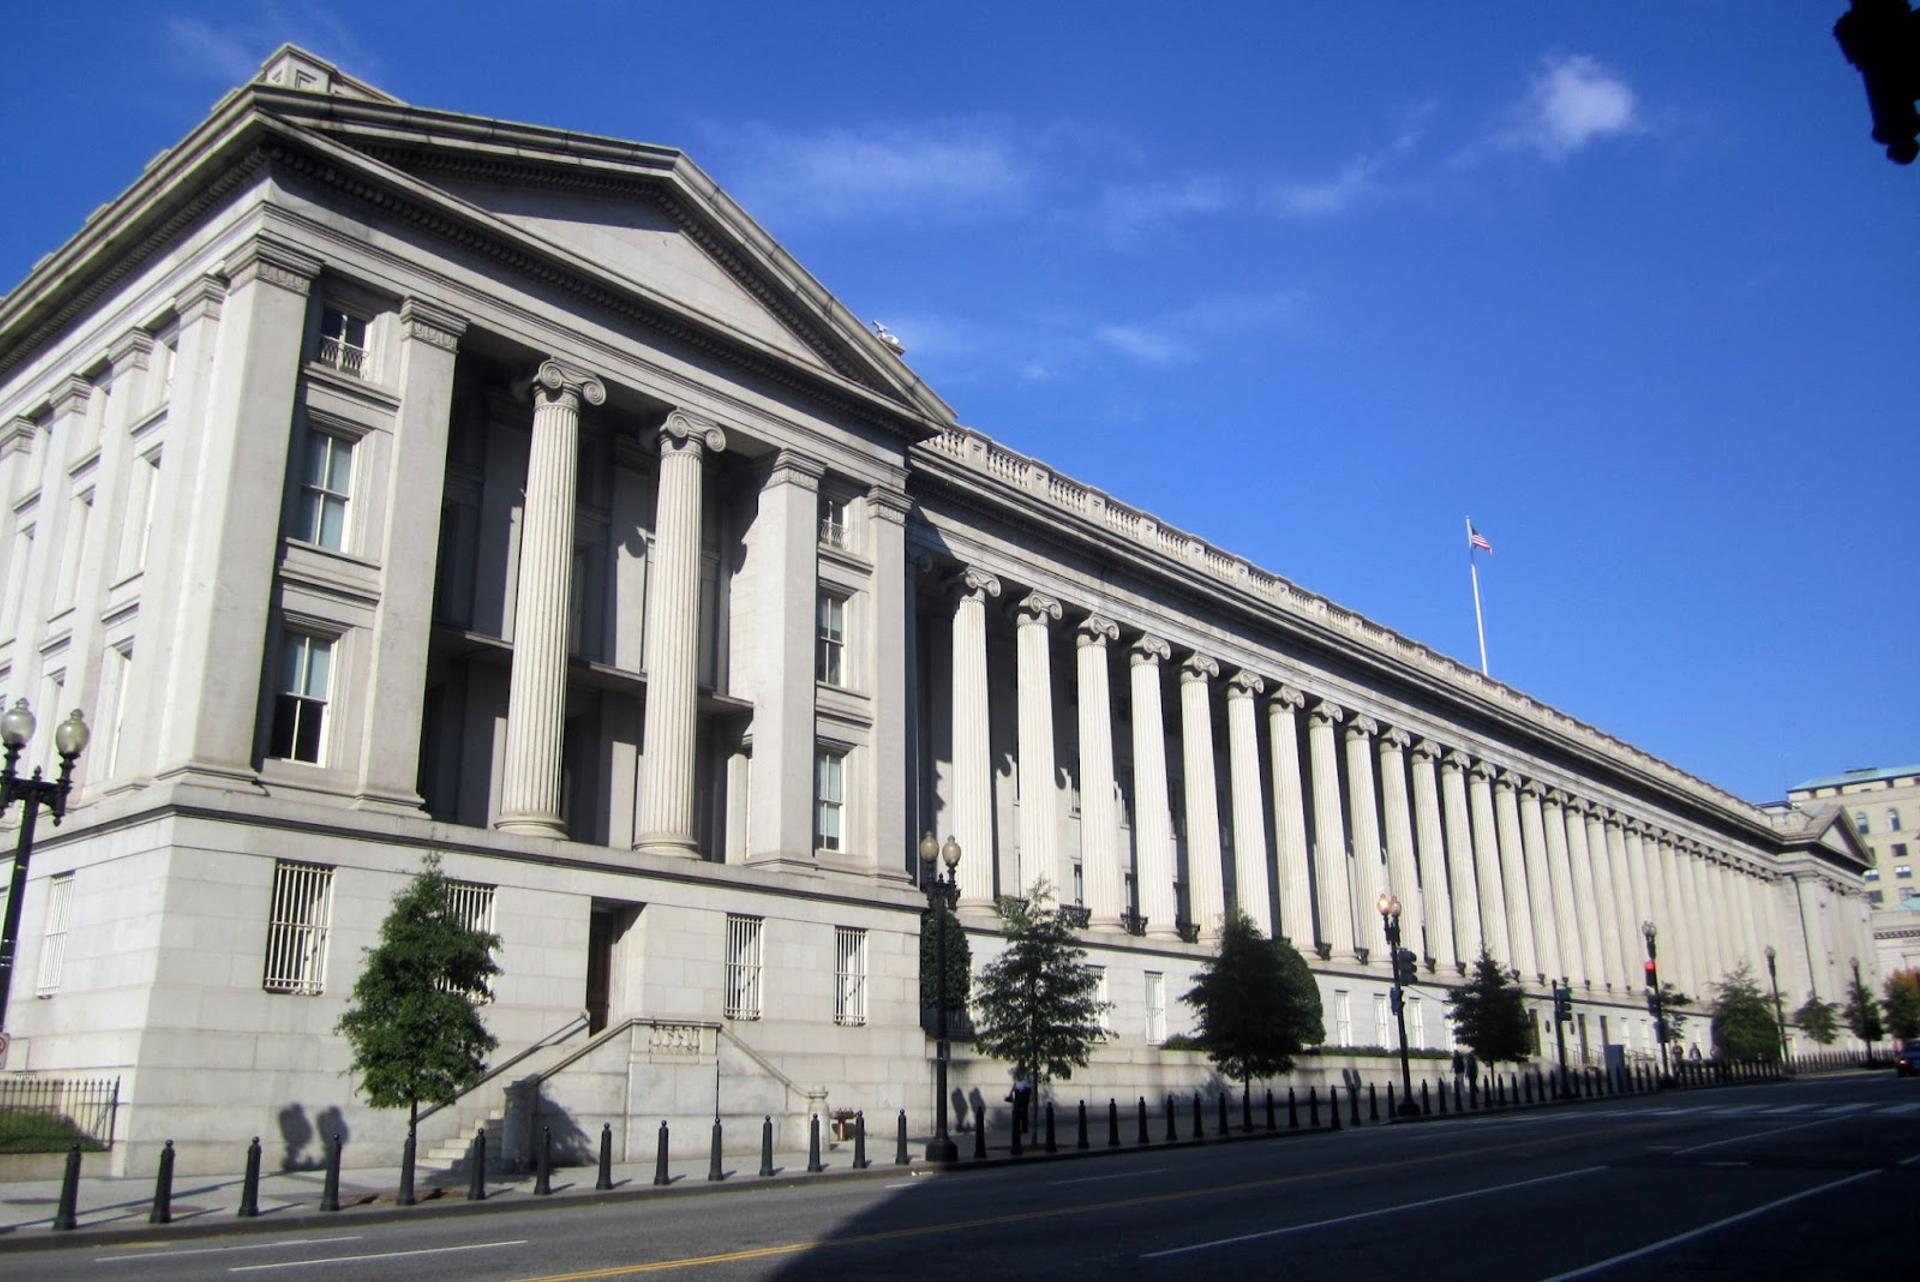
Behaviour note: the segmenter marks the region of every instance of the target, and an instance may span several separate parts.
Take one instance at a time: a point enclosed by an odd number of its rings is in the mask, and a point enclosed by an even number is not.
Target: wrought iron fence
[[[110,1148],[114,1139],[120,1079],[67,1079],[18,1075],[0,1076],[0,1152],[34,1152],[63,1151],[77,1141],[84,1149],[103,1150]]]

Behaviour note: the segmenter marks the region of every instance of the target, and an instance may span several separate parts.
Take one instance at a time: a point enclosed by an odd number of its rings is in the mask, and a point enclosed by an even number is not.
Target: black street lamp
[[[1664,999],[1657,968],[1656,928],[1652,920],[1644,921],[1642,927],[1647,953],[1645,968],[1649,1008],[1654,1017],[1656,1037],[1660,1047],[1663,1084],[1671,1085],[1671,1073],[1668,1056],[1667,1026],[1664,1016]]]
[[[13,865],[3,926],[0,926],[0,1063],[4,1060],[6,1011],[38,811],[44,804],[57,827],[65,813],[74,763],[87,744],[89,731],[82,715],[77,709],[55,729],[55,748],[61,764],[57,780],[44,780],[37,766],[30,777],[21,777],[15,769],[21,752],[34,734],[37,721],[23,698],[0,717],[0,740],[5,746],[4,766],[0,768],[0,816],[17,800],[24,806]]]
[[[1403,1082],[1402,1099],[1396,1110],[1403,1118],[1420,1116],[1420,1106],[1415,1102],[1412,1090],[1404,1009],[1403,983],[1413,982],[1413,953],[1400,947],[1400,916],[1403,905],[1389,892],[1383,892],[1377,897],[1376,906],[1381,914],[1392,966],[1393,980],[1391,1004],[1396,1017]]]
[[[1776,1016],[1776,1022],[1780,1042],[1781,1066],[1784,1072],[1788,1066],[1788,1048],[1781,999],[1777,981],[1776,948],[1770,944],[1765,947],[1764,954],[1768,968]]]
[[[950,836],[943,847],[930,832],[923,836],[918,848],[936,936],[937,999],[936,1020],[936,1133],[927,1146],[927,1161],[950,1163],[958,1160],[958,1147],[948,1134],[947,1072],[949,1056],[946,930],[945,912],[957,905],[959,893],[955,871],[962,852],[958,841]],[[941,862],[946,866],[946,876],[942,877],[939,870]]]

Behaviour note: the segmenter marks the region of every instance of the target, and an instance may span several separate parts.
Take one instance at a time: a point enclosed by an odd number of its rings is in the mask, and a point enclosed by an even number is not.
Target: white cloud
[[[175,67],[185,73],[214,79],[227,84],[239,84],[254,76],[269,49],[257,49],[246,39],[194,17],[168,16],[163,23],[163,38],[166,50]]]
[[[786,221],[855,221],[909,214],[959,222],[1008,211],[1024,204],[1032,183],[1031,168],[1004,136],[988,127],[957,125],[928,128],[834,128],[810,134],[793,134],[757,125],[718,132],[718,150],[733,154],[725,166],[730,186],[749,208]]]
[[[1408,112],[1401,130],[1386,147],[1354,158],[1343,165],[1333,177],[1318,181],[1282,183],[1267,194],[1266,204],[1280,214],[1291,217],[1321,217],[1343,212],[1359,200],[1379,190],[1381,175],[1388,171],[1417,145],[1424,133],[1424,121],[1436,107],[1429,101]]]
[[[250,81],[273,50],[285,41],[298,44],[331,61],[353,76],[379,83],[386,63],[358,37],[353,26],[317,0],[255,0],[233,4],[218,24],[190,16],[168,15],[161,20],[160,43],[166,59],[174,73],[231,87]]]
[[[1108,324],[1097,327],[1093,335],[1096,341],[1141,364],[1164,365],[1183,362],[1192,358],[1194,350],[1190,344],[1162,327]]]
[[[1297,291],[1274,291],[1262,293],[1226,293],[1206,296],[1185,307],[1142,321],[1102,324],[1093,330],[1095,342],[1139,364],[1158,366],[1187,363],[1199,358],[1210,346],[1297,319],[1305,296]]]
[[[1635,94],[1625,80],[1585,55],[1570,55],[1551,60],[1534,79],[1521,140],[1548,157],[1559,158],[1577,152],[1596,139],[1631,131],[1637,127]]]
[[[1219,212],[1231,206],[1232,197],[1225,185],[1214,179],[1194,177],[1175,183],[1160,182],[1136,186],[1110,187],[1104,192],[1096,216],[1097,224],[1109,243],[1119,248],[1130,248],[1137,244],[1144,233],[1181,216]]]

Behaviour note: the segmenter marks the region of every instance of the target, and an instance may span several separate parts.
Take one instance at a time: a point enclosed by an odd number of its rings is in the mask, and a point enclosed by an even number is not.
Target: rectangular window
[[[0,627],[6,636],[17,634],[22,613],[26,582],[33,556],[36,526],[29,522],[17,526],[8,560],[8,570],[4,602],[4,620]]]
[[[1353,1045],[1352,1019],[1350,1005],[1350,993],[1336,989],[1334,993],[1335,1021],[1335,1046],[1346,1047]]]
[[[447,899],[450,912],[466,930],[494,934],[496,886],[450,879],[447,884]]]
[[[1897,879],[1908,879],[1912,877],[1912,871],[1910,865],[1898,865],[1895,869],[1895,875]]]
[[[270,756],[318,764],[323,759],[325,718],[329,695],[333,641],[309,634],[289,631],[282,636],[281,679],[276,696]]]
[[[1084,905],[1084,873],[1082,864],[1077,862],[1072,865],[1073,887],[1073,904],[1078,905]]]
[[[42,997],[49,997],[58,990],[62,981],[67,940],[70,924],[74,876],[71,872],[52,877],[48,884],[48,898],[35,993]]]
[[[150,407],[157,407],[168,402],[172,394],[178,361],[179,338],[177,332],[160,338],[152,355],[150,377],[152,390],[149,396]]]
[[[728,1019],[755,1020],[762,1018],[763,918],[729,914],[726,919],[726,959],[725,963],[724,1014]]]
[[[1411,1047],[1425,1049],[1426,1039],[1424,1024],[1424,1004],[1419,997],[1407,997],[1405,1007],[1408,1025],[1408,1040]]]
[[[1112,1036],[1111,1010],[1107,967],[1099,965],[1088,966],[1095,979],[1094,998],[1101,1006],[1095,1016],[1095,1022],[1102,1036],[1108,1037]]]
[[[1907,858],[1908,850],[1906,843],[1893,843],[1890,848],[1891,857],[1897,860],[1903,860]]]
[[[1166,993],[1164,973],[1148,971],[1146,975],[1146,1039],[1149,1045],[1163,1045],[1167,1037],[1166,1023]]]
[[[846,633],[845,619],[846,597],[822,590],[817,596],[816,619],[816,681],[838,687],[844,685],[844,657]]]
[[[129,641],[119,646],[109,646],[103,657],[102,703],[106,711],[105,779],[117,777],[121,763],[126,710],[130,686],[133,643]]]
[[[333,307],[323,308],[317,359],[320,363],[358,378],[368,378],[367,343],[368,324],[365,319]]]
[[[161,453],[157,447],[133,461],[128,484],[128,496],[115,579],[124,578],[143,569],[148,553],[154,521]]]
[[[74,605],[78,594],[93,512],[94,492],[89,489],[74,496],[69,511],[68,527],[64,533],[57,596],[54,607],[56,614]]]
[[[845,754],[821,748],[816,755],[816,847],[821,850],[838,851],[844,849],[844,776]]]
[[[327,432],[313,430],[308,433],[302,476],[299,511],[295,533],[295,538],[334,550],[345,549],[347,511],[351,488],[353,442]]]
[[[1384,1047],[1391,1045],[1394,1041],[1391,1034],[1392,1018],[1389,995],[1377,992],[1374,996],[1374,1006],[1376,1035],[1374,1045]]]
[[[863,928],[835,927],[835,954],[836,960],[834,1020],[837,1025],[857,1026],[866,1024],[867,933]]]
[[[822,545],[838,549],[846,548],[848,541],[847,506],[844,499],[822,494],[819,506],[819,540]]]
[[[266,991],[303,995],[318,995],[323,992],[329,938],[334,871],[332,867],[281,860],[275,864],[263,981]]]

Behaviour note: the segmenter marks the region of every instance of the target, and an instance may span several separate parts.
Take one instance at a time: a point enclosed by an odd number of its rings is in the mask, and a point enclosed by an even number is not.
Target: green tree
[[[1709,1010],[1713,1041],[1722,1055],[1736,1060],[1779,1059],[1780,1033],[1769,999],[1760,990],[1747,965],[1743,964],[1716,987],[1718,994]]]
[[[361,1092],[375,1108],[408,1107],[411,1127],[421,1104],[446,1105],[485,1068],[485,1056],[498,1044],[480,1018],[478,1007],[490,997],[489,980],[500,971],[491,955],[499,936],[469,928],[451,906],[448,882],[435,855],[428,855],[418,875],[399,893],[381,926],[379,944],[365,951],[364,967],[352,990],[352,1004],[338,1021],[338,1031],[348,1039]]]
[[[946,938],[947,999],[949,1011],[964,1009],[969,998],[971,979],[971,954],[966,932],[952,911],[943,911],[939,915]],[[939,936],[934,927],[934,913],[929,909],[921,914],[920,957],[920,1003],[924,1011],[932,1011],[938,1005],[938,954]]]
[[[1844,1008],[1844,1016],[1849,1030],[1866,1045],[1869,1062],[1872,1056],[1872,1045],[1885,1035],[1878,1005],[1862,980],[1856,965]]]
[[[1794,1012],[1793,1023],[1815,1044],[1823,1046],[1832,1044],[1837,1038],[1839,1027],[1839,1006],[1835,1003],[1821,999],[1811,992],[1806,1002]]]
[[[1920,1039],[1920,971],[1907,969],[1894,972],[1887,977],[1883,987],[1883,1005],[1888,1033],[1902,1039]]]
[[[1680,992],[1670,983],[1662,983],[1662,1006],[1666,1032],[1665,1041],[1670,1045],[1682,1042],[1684,1029],[1689,1016],[1686,1008],[1694,1004],[1694,999],[1690,996]]]
[[[1479,1060],[1491,1063],[1504,1061],[1521,1062],[1527,1057],[1532,1038],[1532,1021],[1526,1005],[1524,989],[1514,982],[1483,947],[1466,983],[1448,990],[1447,1002],[1458,1040],[1470,1047]]]
[[[983,968],[975,986],[976,1046],[985,1054],[1011,1062],[1015,1079],[1030,1077],[1037,1088],[1052,1079],[1069,1079],[1073,1068],[1086,1065],[1092,1044],[1102,1036],[1101,1015],[1112,1005],[1097,998],[1098,977],[1052,899],[1049,884],[1043,880],[1035,884],[1026,901],[1002,896],[996,906],[1005,930],[1005,948]]]
[[[1250,1092],[1250,1081],[1290,1071],[1296,1054],[1324,1038],[1321,1004],[1317,985],[1300,954],[1284,939],[1269,941],[1244,913],[1234,910],[1224,922],[1217,953],[1196,973],[1194,986],[1183,996],[1195,1009],[1199,1043],[1226,1077],[1243,1082],[1243,1098]]]

